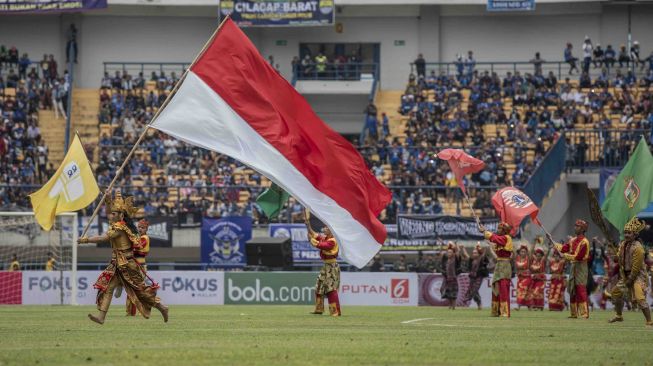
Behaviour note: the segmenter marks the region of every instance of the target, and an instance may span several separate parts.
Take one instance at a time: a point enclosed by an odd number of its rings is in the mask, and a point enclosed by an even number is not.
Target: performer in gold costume
[[[164,322],[168,322],[168,307],[162,304],[156,294],[157,285],[146,285],[145,280],[145,274],[136,261],[133,252],[133,245],[139,245],[139,238],[130,218],[138,211],[133,205],[133,197],[123,198],[118,190],[112,199],[110,191],[106,196],[105,203],[110,223],[110,229],[104,235],[93,237],[82,237],[78,239],[78,243],[96,243],[110,241],[112,250],[112,258],[107,268],[103,271],[94,285],[94,288],[98,289],[97,300],[98,315],[87,315],[91,320],[99,324],[103,324],[111,302],[114,289],[118,286],[122,286],[125,290],[130,301],[134,303],[139,313],[146,318],[150,317],[152,306],[161,312]]]
[[[147,234],[149,223],[146,219],[142,219],[138,222],[137,226],[139,237],[139,245],[133,245],[134,257],[136,261],[144,272],[147,272],[146,257],[149,253],[150,249],[150,239]],[[137,313],[136,305],[127,298],[126,301],[126,310],[127,316],[135,316]]]
[[[315,309],[312,314],[322,315],[324,308],[324,296],[327,297],[329,304],[329,311],[331,316],[337,317],[341,316],[341,312],[338,294],[338,290],[340,285],[340,268],[337,262],[339,247],[335,238],[328,227],[324,226],[320,233],[315,232],[311,227],[310,222],[310,217],[308,211],[305,211],[305,220],[308,230],[308,235],[311,245],[320,250],[320,257],[324,263],[317,280],[315,290]]]
[[[625,225],[624,232],[624,239],[619,245],[617,253],[617,260],[619,264],[619,281],[612,291],[611,295],[616,314],[609,322],[611,323],[623,321],[622,313],[624,305],[624,298],[627,296],[631,298],[632,302],[637,304],[642,311],[646,320],[646,326],[653,326],[649,305],[646,300],[646,296],[649,286],[649,282],[648,273],[645,262],[645,250],[643,245],[638,239],[639,233],[646,228],[646,224],[635,217]]]

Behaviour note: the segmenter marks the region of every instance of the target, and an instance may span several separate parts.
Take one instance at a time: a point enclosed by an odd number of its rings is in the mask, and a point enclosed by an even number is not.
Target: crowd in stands
[[[135,195],[138,205],[143,206],[146,215],[176,216],[180,213],[198,213],[213,217],[232,215],[248,215],[258,219],[259,210],[254,201],[260,189],[262,177],[231,158],[183,143],[151,128],[140,144],[140,148],[120,177],[117,186],[132,187],[127,193]],[[142,73],[134,78],[126,72],[116,71],[113,78],[106,72],[101,82],[99,120],[102,126],[109,126],[102,129],[99,144],[98,185],[107,187],[130,150],[178,80],[175,71],[170,74],[152,72],[149,79],[144,79]]]
[[[444,162],[438,160],[435,155],[440,148],[463,147],[487,163],[485,170],[473,175],[465,182],[474,198],[474,209],[481,214],[492,215],[490,196],[494,187],[508,185],[523,186],[545,155],[548,149],[564,132],[576,129],[622,129],[626,131],[649,129],[653,123],[653,95],[649,87],[652,79],[637,80],[631,70],[625,68],[609,74],[605,71],[591,80],[585,69],[578,80],[559,80],[553,72],[542,74],[543,61],[538,52],[533,60],[534,73],[508,72],[503,78],[493,72],[477,70],[473,52],[469,51],[466,57],[457,57],[455,74],[428,72],[422,54],[415,62],[415,73],[410,75],[405,92],[401,98],[400,121],[392,121],[372,103],[366,108],[367,121],[363,136],[355,141],[374,174],[385,183],[399,188],[393,189],[394,197],[383,216],[391,220],[397,213],[436,214],[446,212],[451,203],[460,201],[457,183]],[[216,216],[240,213],[260,215],[254,199],[265,179],[232,159],[186,145],[155,131],[150,131],[142,144],[142,153],[130,161],[130,171],[121,178],[123,186],[141,180],[137,185],[181,187],[173,197],[179,204],[172,203],[167,187],[151,190],[136,188],[137,196],[148,205],[146,211],[174,214],[176,210],[200,212]],[[100,122],[112,126],[103,132],[100,143],[100,184],[108,183],[130,147],[178,80],[176,74],[153,73],[147,80],[141,73],[135,78],[118,70],[112,78],[107,72],[102,80]],[[605,159],[626,158],[639,134],[633,133],[607,142]],[[302,72],[325,72],[329,60],[320,53],[316,58],[293,59],[293,67]],[[567,159],[576,164],[584,164],[590,145],[581,137],[569,141]],[[298,203],[291,203],[284,214],[291,217],[302,210]],[[609,58],[590,59],[598,67],[612,67]],[[351,59],[333,60],[342,65],[345,76],[348,65],[358,62],[355,56]],[[606,133],[603,137],[609,141],[612,135]],[[221,189],[226,186],[241,186],[237,188]]]
[[[56,115],[65,118],[69,88],[69,80],[67,71],[60,72],[56,61],[52,55],[43,55],[42,61],[32,61],[27,53],[20,54],[16,46],[7,47],[0,44],[0,183],[0,206],[16,205],[23,207],[30,207],[25,190],[18,185],[35,185],[44,183],[54,171],[48,160],[48,149],[41,135],[38,116],[38,111],[42,109],[54,109]]]

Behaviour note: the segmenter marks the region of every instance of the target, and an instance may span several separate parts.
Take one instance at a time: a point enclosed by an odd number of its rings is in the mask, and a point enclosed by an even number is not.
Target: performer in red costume
[[[324,311],[324,296],[327,296],[329,304],[329,311],[331,316],[337,317],[341,316],[341,310],[338,295],[338,291],[340,283],[340,269],[337,260],[339,248],[338,243],[327,226],[324,226],[320,233],[316,233],[311,227],[309,219],[309,214],[307,210],[305,216],[305,220],[308,230],[308,235],[310,243],[315,247],[320,250],[320,256],[324,263],[317,279],[315,293],[315,310],[311,313],[321,315]]]
[[[512,226],[502,221],[498,226],[498,233],[496,234],[486,230],[484,226],[479,223],[478,230],[484,234],[485,239],[493,243],[492,248],[497,258],[497,262],[494,271],[492,281],[492,316],[510,317],[510,288],[512,272],[511,262],[511,258],[513,251],[513,245],[511,236],[509,234]]]
[[[585,235],[588,228],[587,222],[579,219],[575,224],[575,236],[566,244],[555,243],[555,248],[562,254],[565,259],[571,263],[569,279],[568,278],[567,289],[570,295],[570,307],[571,313],[570,318],[578,318],[579,316],[586,319],[589,318],[588,297],[586,288],[588,273],[589,248],[589,242]],[[554,241],[549,236],[549,240]]]

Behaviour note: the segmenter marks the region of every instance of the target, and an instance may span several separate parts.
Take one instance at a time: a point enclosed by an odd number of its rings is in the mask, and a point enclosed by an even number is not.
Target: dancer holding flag
[[[617,256],[617,260],[619,264],[619,281],[611,293],[616,315],[609,322],[611,323],[624,321],[622,315],[624,304],[624,299],[627,295],[631,298],[632,302],[637,304],[642,311],[648,327],[653,326],[649,304],[646,302],[646,297],[649,286],[648,278],[648,274],[645,262],[645,250],[639,238],[639,233],[646,228],[646,224],[634,217],[624,226],[624,239],[619,245]]]
[[[553,243],[556,250],[560,252],[563,256],[571,265],[569,278],[567,282],[567,287],[570,297],[570,314],[569,318],[578,318],[579,316],[586,319],[589,318],[588,297],[586,286],[588,276],[589,242],[585,236],[588,226],[586,221],[579,219],[575,223],[575,237],[565,244],[555,243],[550,235],[548,235],[549,240]]]
[[[498,224],[498,233],[494,233],[487,231],[485,227],[479,223],[478,226],[479,231],[484,234],[485,239],[493,243],[492,248],[497,258],[492,280],[492,306],[491,315],[495,317],[510,317],[510,288],[512,273],[511,259],[513,252],[513,248],[512,237],[510,236],[511,226],[504,222]]]
[[[134,257],[133,246],[139,246],[140,239],[131,219],[138,209],[133,204],[133,197],[123,198],[119,190],[112,198],[110,194],[105,194],[105,201],[106,209],[109,214],[110,226],[109,230],[101,236],[91,237],[82,236],[78,240],[79,244],[91,243],[110,242],[112,250],[112,255],[110,263],[100,275],[93,287],[98,290],[96,304],[97,302],[98,315],[88,314],[89,319],[99,324],[103,324],[110,306],[115,287],[122,286],[125,290],[130,302],[134,304],[139,313],[146,319],[150,317],[151,307],[155,308],[161,312],[164,322],[168,322],[168,307],[162,304],[160,299],[156,296],[158,285],[146,285],[144,272]]]
[[[320,250],[320,257],[324,263],[318,276],[315,289],[315,309],[311,314],[321,315],[324,310],[324,296],[328,297],[330,315],[336,317],[341,316],[338,292],[340,284],[340,268],[337,262],[339,248],[336,240],[331,233],[330,229],[325,225],[322,229],[321,233],[316,233],[312,228],[310,222],[310,214],[307,209],[305,212],[305,221],[308,231],[308,238],[311,244],[316,248]]]

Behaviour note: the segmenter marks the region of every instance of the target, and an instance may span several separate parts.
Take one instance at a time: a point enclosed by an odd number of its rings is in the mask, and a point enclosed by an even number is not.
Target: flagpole
[[[473,216],[475,217],[477,224],[481,225],[480,224],[480,219],[475,212],[475,210],[474,210],[470,200],[469,197],[466,192],[461,189],[461,190],[463,193],[465,200],[467,203],[471,211]]]
[[[146,126],[129,153],[124,160],[113,179],[103,194],[91,217],[87,223],[82,233],[81,237],[85,236],[93,220],[97,215],[102,204],[108,192],[110,192],[118,178],[121,174],[124,168],[143,139],[151,126],[156,120],[165,107],[167,106],[182,84],[191,68],[196,64],[199,59],[205,52],[216,36],[225,23],[230,17],[228,14],[222,21],[218,27],[204,45],[199,53],[197,54],[192,62],[182,75],[163,103],[156,112],[150,121]]]

